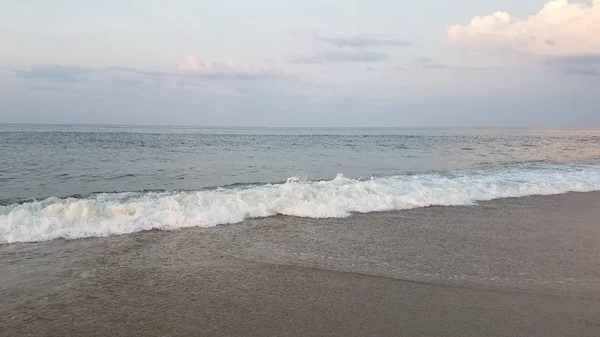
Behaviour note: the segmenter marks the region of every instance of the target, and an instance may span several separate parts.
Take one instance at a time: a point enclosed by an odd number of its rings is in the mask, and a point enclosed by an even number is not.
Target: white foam
[[[481,201],[510,197],[559,194],[572,191],[582,192],[600,190],[600,165],[557,166],[515,167],[492,171],[457,172],[446,174],[424,174],[357,180],[346,178],[341,175],[330,181],[306,181],[292,177],[286,183],[188,192],[155,192],[99,194],[84,199],[70,198],[66,199],[52,198],[46,200],[0,207],[0,243],[33,242],[63,238],[70,239],[116,235],[154,229],[173,230],[189,227],[211,227],[216,225],[237,223],[249,218],[267,217],[279,214],[292,216],[316,218],[345,217],[355,212],[365,213],[377,211],[398,210],[435,205],[469,205]]]

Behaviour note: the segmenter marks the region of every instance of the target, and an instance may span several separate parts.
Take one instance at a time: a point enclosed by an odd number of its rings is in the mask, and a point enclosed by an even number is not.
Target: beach
[[[478,1],[65,1],[0,1],[0,337],[388,337],[600,337],[600,24],[600,0]]]
[[[596,336],[600,335],[600,211],[600,192],[591,192],[494,200],[473,206],[437,206],[407,210],[353,215],[346,218],[317,219],[281,216],[247,220],[241,223],[210,228],[191,228],[174,231],[149,231],[99,238],[0,245],[0,336],[15,336]]]

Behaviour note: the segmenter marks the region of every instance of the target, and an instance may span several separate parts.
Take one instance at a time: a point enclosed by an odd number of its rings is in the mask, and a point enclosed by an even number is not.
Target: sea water
[[[600,130],[452,129],[374,129],[222,128],[62,125],[0,125],[0,244],[115,235],[154,229],[173,230],[188,227],[209,227],[276,215],[317,218],[346,217],[354,213],[399,210],[437,205],[469,205],[492,199],[600,190]]]

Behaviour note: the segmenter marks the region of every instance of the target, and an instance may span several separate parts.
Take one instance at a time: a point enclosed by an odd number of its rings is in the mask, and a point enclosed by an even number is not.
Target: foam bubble
[[[70,239],[116,235],[155,229],[174,230],[189,227],[210,227],[222,224],[238,223],[246,219],[272,216],[277,214],[301,217],[320,218],[343,217],[356,213],[407,209],[435,205],[470,205],[480,201],[511,197],[559,194],[572,191],[581,192],[600,190],[600,165],[548,166],[516,166],[493,171],[454,172],[443,174],[435,173],[355,180],[339,175],[330,181],[308,181],[292,177],[282,184],[270,184],[210,190],[178,192],[154,192],[102,193],[85,198],[49,199],[21,204],[0,206],[0,243],[33,242],[63,238]]]

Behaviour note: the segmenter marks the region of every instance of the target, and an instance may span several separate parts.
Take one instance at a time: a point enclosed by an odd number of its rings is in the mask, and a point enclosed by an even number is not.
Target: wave
[[[212,227],[217,225],[238,223],[249,218],[258,218],[280,215],[315,218],[347,217],[353,213],[400,210],[437,205],[472,205],[478,202],[501,198],[556,194],[600,190],[600,165],[594,164],[550,165],[533,164],[507,167],[491,170],[485,170],[419,174],[372,178],[364,180],[347,178],[340,174],[330,181],[313,181],[297,178],[289,178],[285,183],[252,185],[243,185],[195,191],[156,191],[113,193],[100,193],[82,198],[72,197],[63,199],[54,197],[43,200],[0,206],[0,244],[45,241],[61,238],[68,239],[117,235],[149,230],[175,230],[188,227]]]

